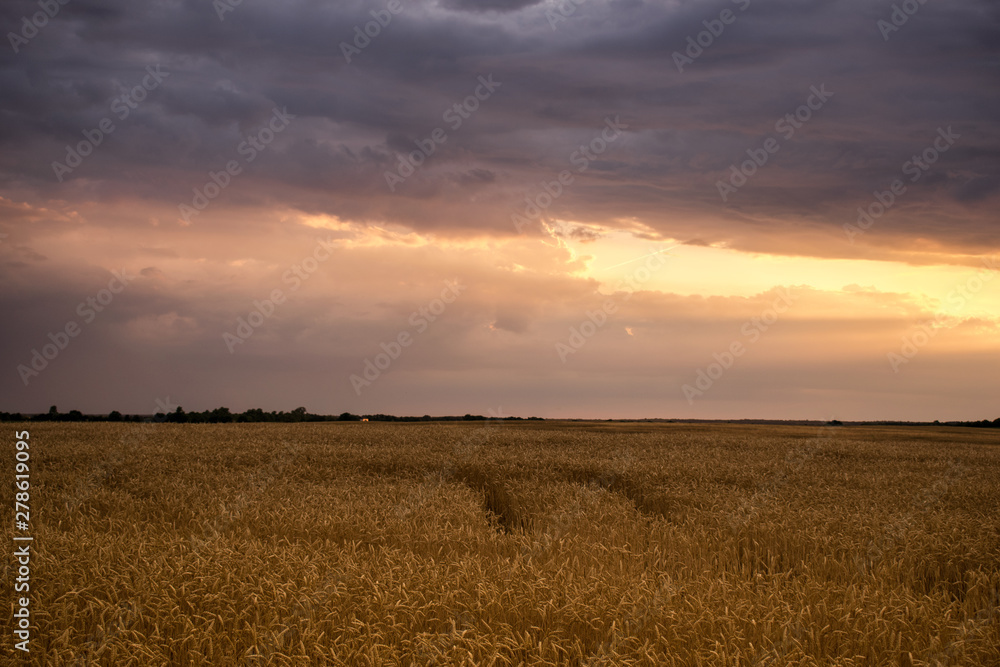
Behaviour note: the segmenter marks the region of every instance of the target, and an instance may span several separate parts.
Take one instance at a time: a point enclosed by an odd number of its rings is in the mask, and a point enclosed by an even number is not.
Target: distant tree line
[[[129,415],[114,411],[106,415],[84,415],[78,410],[60,414],[56,406],[51,406],[47,413],[28,415],[17,413],[0,412],[0,422],[145,422],[150,421],[172,423],[233,423],[274,422],[283,423],[349,421],[396,422],[445,421],[482,421],[500,419],[478,415],[432,417],[428,415],[420,416],[398,416],[382,414],[358,415],[347,412],[336,415],[320,415],[308,413],[303,406],[288,412],[266,412],[258,408],[235,414],[225,407],[199,412],[186,412],[180,407],[169,413],[158,413],[151,419],[149,415]],[[521,417],[504,417],[505,421],[525,419]],[[528,420],[542,420],[537,417],[529,417]]]
[[[930,423],[926,422],[883,421],[869,422],[872,425],[888,425],[892,426],[903,425],[925,425],[961,427],[984,428],[1000,428],[1000,417],[991,421],[984,419],[980,421],[949,421],[943,422],[936,420]]]
[[[225,407],[199,412],[185,412],[180,406],[172,413],[158,413],[151,417],[147,415],[129,415],[114,411],[106,415],[86,415],[77,410],[72,410],[67,413],[60,413],[56,406],[51,406],[47,413],[31,414],[0,412],[0,422],[145,422],[188,423],[244,423],[267,422],[285,423],[351,421],[394,422],[465,421],[488,421],[543,420],[537,417],[524,418],[511,416],[499,418],[468,414],[461,416],[400,416],[381,414],[356,415],[345,411],[339,415],[321,415],[309,413],[303,406],[288,412],[266,412],[258,408],[235,414]],[[985,428],[1000,428],[1000,417],[991,421],[985,419],[980,421],[917,422],[887,421],[865,422],[870,425],[925,425]],[[843,424],[838,420],[832,420],[826,425],[839,426]],[[613,420],[618,421],[645,421],[641,420]],[[713,420],[690,420],[700,422]],[[670,422],[686,420],[665,420]]]
[[[954,426],[976,427],[983,428],[1000,428],[1000,417],[991,422],[985,419],[977,422],[976,421],[970,422],[944,422],[943,425]],[[935,424],[941,425],[940,422],[935,421]]]

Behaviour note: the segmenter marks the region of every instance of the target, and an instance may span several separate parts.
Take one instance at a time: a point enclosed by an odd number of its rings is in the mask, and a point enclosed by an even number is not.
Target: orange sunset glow
[[[210,3],[73,3],[29,39],[19,31],[33,3],[10,3],[0,12],[5,34],[16,34],[0,60],[3,92],[0,166],[0,296],[3,302],[1,409],[36,414],[54,404],[88,413],[152,413],[158,406],[282,410],[305,406],[313,413],[425,415],[501,414],[553,418],[701,418],[967,420],[995,417],[1000,374],[1000,202],[997,7],[985,2],[927,3],[898,30],[881,25],[892,9],[866,2],[800,4],[589,0],[570,12],[547,0],[424,0],[398,3],[241,3],[219,16]],[[734,20],[698,51],[687,42],[726,7]]]

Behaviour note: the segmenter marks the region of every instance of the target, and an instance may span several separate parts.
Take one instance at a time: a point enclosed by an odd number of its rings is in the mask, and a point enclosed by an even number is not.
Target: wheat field
[[[386,424],[373,422],[305,424],[30,424],[32,449],[34,664],[63,665],[1000,665],[1000,439],[987,429],[534,422]],[[12,559],[5,559],[5,590],[11,591]]]

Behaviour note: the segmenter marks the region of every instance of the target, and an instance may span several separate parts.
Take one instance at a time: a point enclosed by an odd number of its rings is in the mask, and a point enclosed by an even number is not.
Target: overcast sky
[[[434,415],[495,412],[519,416],[873,419],[994,419],[1000,390],[1000,215],[1000,4],[985,0],[876,1],[462,0],[343,1],[69,0],[66,4],[7,0],[0,8],[0,308],[0,411],[155,411],[158,403],[193,410],[216,408]]]

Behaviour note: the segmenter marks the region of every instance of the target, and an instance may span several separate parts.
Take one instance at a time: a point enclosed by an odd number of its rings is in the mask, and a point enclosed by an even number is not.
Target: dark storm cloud
[[[15,55],[9,48],[0,61],[4,121],[0,126],[0,191],[10,198],[138,198],[168,209],[191,199],[193,189],[232,158],[244,136],[259,129],[276,106],[296,115],[295,123],[247,168],[214,208],[284,203],[308,210],[454,233],[515,233],[509,216],[592,140],[610,114],[630,125],[626,137],[591,163],[547,213],[590,223],[633,216],[665,236],[781,247],[786,224],[831,234],[856,217],[855,210],[900,175],[903,163],[926,148],[939,127],[953,126],[961,139],[879,224],[879,233],[898,236],[914,228],[944,244],[997,243],[993,219],[1000,169],[997,124],[1000,108],[1000,10],[988,1],[928,2],[886,41],[875,22],[892,14],[892,3],[844,2],[582,2],[564,17],[552,2],[410,2],[346,61],[342,51],[387,5],[381,2],[241,4],[220,19],[210,2],[81,2],[70,2]],[[836,94],[730,200],[722,203],[716,184],[775,132],[775,123],[807,101],[811,86],[825,85]],[[107,116],[117,128],[62,184],[57,181],[51,164]],[[412,176],[391,193],[385,176],[440,127],[448,137]],[[153,64],[170,74],[125,120],[111,112],[113,100],[136,85]],[[478,77],[491,74],[503,85],[457,128],[450,127],[443,114],[475,93]],[[736,18],[679,73],[673,58],[728,9]],[[20,31],[22,17],[38,11],[36,2],[10,2],[0,10],[3,33]],[[810,241],[805,235],[795,252],[853,252]]]
[[[451,9],[455,9],[474,12],[496,11],[505,12],[515,11],[522,8],[538,4],[545,0],[442,0],[441,6]]]

